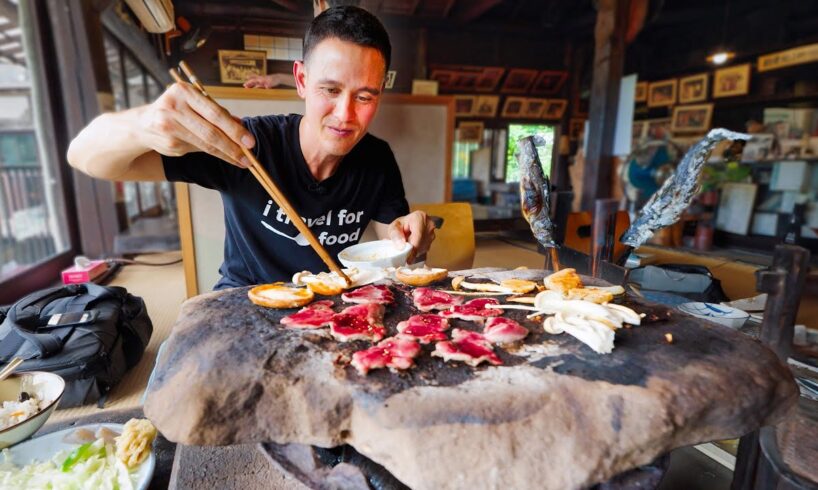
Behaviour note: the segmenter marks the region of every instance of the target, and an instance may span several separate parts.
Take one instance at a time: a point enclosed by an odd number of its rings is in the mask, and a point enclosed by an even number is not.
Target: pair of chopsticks
[[[4,380],[7,377],[23,362],[23,359],[19,357],[14,357],[0,372],[0,381]]]
[[[316,238],[310,229],[304,222],[286,197],[272,180],[251,151],[240,144],[241,149],[245,156],[251,163],[249,170],[270,196],[285,212],[293,224],[307,240],[313,249],[330,269],[345,281],[347,286],[352,285],[351,281]],[[190,82],[199,92],[213,102],[218,104],[206,91],[203,85],[185,62],[181,61],[178,65]],[[170,74],[176,82],[183,83],[182,78],[175,69],[171,69]]]

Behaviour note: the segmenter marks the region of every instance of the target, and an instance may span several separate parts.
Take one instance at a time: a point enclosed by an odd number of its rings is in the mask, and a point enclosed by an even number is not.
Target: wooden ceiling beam
[[[492,8],[501,3],[504,0],[472,0],[465,4],[461,4],[463,7],[459,10],[455,16],[455,20],[460,22],[467,23],[477,19],[480,17]]]

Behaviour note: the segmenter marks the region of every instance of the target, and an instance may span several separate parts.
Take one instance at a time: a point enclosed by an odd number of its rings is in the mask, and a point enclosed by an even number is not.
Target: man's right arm
[[[239,167],[246,167],[250,164],[243,155],[239,144],[252,149],[255,143],[253,136],[240,122],[234,119],[222,108],[201,94],[188,83],[175,83],[151,104],[115,113],[106,113],[96,118],[73,139],[68,150],[68,161],[75,168],[93,177],[110,180],[147,181],[166,180],[161,155],[178,156],[202,150]]]

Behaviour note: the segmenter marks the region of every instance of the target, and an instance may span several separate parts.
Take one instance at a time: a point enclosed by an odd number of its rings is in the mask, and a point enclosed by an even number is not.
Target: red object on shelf
[[[79,267],[75,265],[62,271],[62,280],[64,284],[72,284],[89,282],[104,273],[109,268],[105,260],[95,260],[90,262],[87,267]]]

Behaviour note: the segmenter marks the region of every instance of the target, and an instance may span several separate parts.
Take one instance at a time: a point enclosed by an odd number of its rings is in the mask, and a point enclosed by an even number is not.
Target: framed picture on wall
[[[536,78],[538,71],[529,69],[512,68],[509,71],[502,86],[501,91],[502,93],[515,94],[527,93]]]
[[[713,103],[705,104],[678,106],[674,107],[671,126],[672,133],[703,133],[710,129],[711,120],[713,111]]]
[[[555,95],[561,90],[568,76],[568,72],[562,71],[544,70],[539,72],[533,84],[531,91],[533,94],[542,95]]]
[[[499,104],[500,96],[495,96],[482,95],[477,97],[477,99],[474,116],[488,118],[492,118],[496,117],[497,111]]]
[[[671,128],[671,118],[659,118],[655,119],[649,119],[644,121],[646,125],[644,129],[643,135],[650,139],[664,139],[666,135],[669,135]]]
[[[438,82],[440,91],[445,91],[452,90],[457,74],[455,71],[439,69],[435,69],[430,72],[429,78]]]
[[[501,116],[505,118],[510,118],[521,117],[526,103],[526,97],[506,97]]]
[[[459,123],[457,128],[458,136],[458,141],[463,142],[468,142],[481,143],[485,123],[477,121],[464,121]]]
[[[521,116],[527,118],[539,118],[543,112],[546,106],[547,99],[531,98],[527,98],[523,108]]]
[[[634,99],[635,102],[647,102],[648,82],[638,82],[636,85]]]
[[[648,87],[648,107],[666,107],[675,105],[677,97],[677,79],[670,79],[656,82],[651,82]]]
[[[577,140],[581,139],[585,124],[585,118],[572,118],[569,122],[569,140]]]
[[[266,75],[266,51],[250,51],[218,50],[218,54],[221,83],[230,84],[242,84],[249,77],[255,75]]]
[[[482,67],[480,75],[477,80],[475,90],[478,92],[495,92],[500,80],[505,72],[505,67]]]
[[[454,95],[455,107],[455,117],[466,117],[470,116],[475,115],[475,104],[477,97],[470,95]]]
[[[714,77],[713,97],[716,98],[745,95],[749,92],[749,88],[751,68],[750,64],[745,64],[716,70]]]
[[[683,104],[707,101],[709,73],[702,73],[700,74],[684,77],[679,80],[679,103]]]
[[[552,120],[557,119],[561,119],[563,116],[567,107],[567,99],[547,99],[547,103],[544,111],[541,116],[542,119],[548,119]]]

